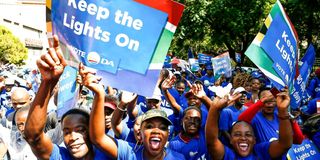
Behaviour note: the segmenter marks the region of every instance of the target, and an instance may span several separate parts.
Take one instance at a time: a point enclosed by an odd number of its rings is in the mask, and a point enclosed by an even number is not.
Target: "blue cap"
[[[212,64],[207,64],[206,67],[207,70],[212,70],[213,68]]]
[[[251,73],[251,76],[254,78],[260,78],[262,76],[259,72],[255,71]]]

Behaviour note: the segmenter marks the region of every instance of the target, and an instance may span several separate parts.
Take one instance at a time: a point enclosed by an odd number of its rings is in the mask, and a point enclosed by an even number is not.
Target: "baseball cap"
[[[118,107],[117,106],[119,103],[118,99],[115,97],[110,95],[106,95],[105,98],[104,107],[107,107],[114,110]]]
[[[251,73],[251,76],[254,78],[260,78],[262,76],[259,72],[255,71]]]
[[[14,85],[14,79],[8,78],[6,78],[5,81],[5,85]]]
[[[179,64],[180,62],[177,58],[173,58],[171,61],[171,64]]]
[[[247,92],[243,87],[239,87],[237,88],[233,91],[233,95],[236,93],[247,93]]]
[[[159,88],[156,88],[154,91],[153,95],[150,97],[146,97],[147,100],[152,99],[154,99],[160,101],[162,100],[161,96],[162,96],[161,92]]]
[[[111,102],[105,102],[104,105],[104,107],[107,107],[114,110],[116,109],[116,104],[115,104]]]
[[[148,110],[142,117],[141,125],[144,121],[154,118],[161,118],[166,121],[169,125],[172,125],[172,122],[168,119],[167,115],[164,111],[157,109],[150,109],[152,110]]]

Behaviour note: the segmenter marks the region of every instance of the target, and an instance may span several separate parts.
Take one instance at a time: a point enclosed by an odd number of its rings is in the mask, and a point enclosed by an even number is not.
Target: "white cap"
[[[234,90],[232,95],[237,94],[235,93],[240,93],[244,92],[248,93],[247,92],[243,87],[239,87]]]
[[[5,85],[14,85],[15,80],[11,78],[6,78],[5,81]]]
[[[153,95],[151,96],[153,97],[146,97],[146,99],[155,99],[161,101],[162,100],[161,97],[162,95],[160,89],[157,87],[154,91]]]

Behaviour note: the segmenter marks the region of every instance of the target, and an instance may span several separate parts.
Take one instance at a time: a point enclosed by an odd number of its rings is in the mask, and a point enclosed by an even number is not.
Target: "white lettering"
[[[78,3],[78,8],[77,8],[77,4],[76,4],[75,0],[68,0],[68,6],[71,6],[75,9],[78,9],[81,11],[83,12],[87,11],[90,15],[94,16],[94,15],[96,16],[96,20],[107,19],[109,17],[110,13],[110,11],[106,8],[102,7],[98,7],[93,3],[86,4],[88,3],[84,0],[80,0]]]
[[[114,62],[112,61],[110,61],[107,59],[102,58],[100,63],[102,64],[109,65],[113,67],[114,67]]]
[[[71,20],[68,19],[68,15],[66,13],[64,14],[63,25],[66,27],[72,29],[75,34],[80,35],[82,34],[92,38],[95,38],[96,40],[100,40],[104,42],[109,42],[110,38],[109,39],[110,33],[106,31],[104,31],[100,28],[102,27],[96,26],[94,29],[94,27],[90,25],[90,23],[86,21],[85,24],[82,23],[78,21],[75,21],[75,17],[73,16],[72,15]]]
[[[122,33],[117,35],[115,40],[117,45],[121,47],[125,47],[128,46],[128,49],[136,51],[138,51],[139,47],[139,41],[129,39],[129,37],[125,34]]]
[[[71,4],[73,8],[77,9],[75,0],[69,0],[68,2],[68,6],[71,6]]]
[[[292,60],[291,60],[289,55],[285,49],[284,50],[284,45],[279,46],[280,42],[279,38],[278,41],[276,43],[276,47],[280,52],[282,57],[287,63],[289,67],[291,73],[293,71],[293,67],[292,64],[293,64]]]
[[[78,9],[83,12],[86,11],[87,5],[86,1],[82,0],[80,0],[78,3]]]
[[[141,30],[142,26],[143,28],[143,24],[142,20],[138,19],[133,19],[133,17],[129,16],[129,13],[125,11],[123,14],[120,10],[117,10],[115,14],[115,22],[118,24],[122,24],[120,25],[126,26],[130,28],[132,27],[136,30]]]

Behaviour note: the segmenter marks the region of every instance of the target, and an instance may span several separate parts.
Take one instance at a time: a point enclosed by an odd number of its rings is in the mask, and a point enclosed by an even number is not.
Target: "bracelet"
[[[118,106],[117,105],[117,109],[118,109],[123,112],[126,112],[127,110],[128,109],[123,109]]]
[[[282,116],[281,117],[278,113],[278,118],[281,120],[289,120],[290,116],[289,114]]]

